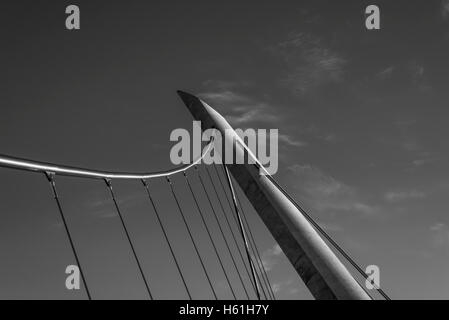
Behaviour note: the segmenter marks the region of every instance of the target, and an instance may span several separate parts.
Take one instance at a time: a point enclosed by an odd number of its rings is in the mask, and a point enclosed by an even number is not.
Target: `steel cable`
[[[171,181],[169,177],[165,178],[169,184],[171,191],[172,194],[174,198],[180,213],[185,226],[188,232],[189,236],[202,267],[210,287],[215,298],[217,300],[218,298],[215,291],[210,278],[198,249],[195,241],[191,232],[191,231],[184,214],[174,190],[172,181]]]

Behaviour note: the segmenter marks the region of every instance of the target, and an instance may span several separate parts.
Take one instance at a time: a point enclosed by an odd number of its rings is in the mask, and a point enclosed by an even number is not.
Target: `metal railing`
[[[171,176],[183,172],[200,163],[200,162],[209,151],[213,143],[213,138],[211,140],[200,157],[195,160],[190,164],[184,165],[174,169],[165,171],[146,173],[113,172],[102,171],[55,164],[25,159],[3,155],[0,155],[0,167],[4,167],[9,168],[40,173],[49,173],[64,176],[68,176],[85,178],[106,180],[111,179],[120,179],[137,180],[157,178]]]

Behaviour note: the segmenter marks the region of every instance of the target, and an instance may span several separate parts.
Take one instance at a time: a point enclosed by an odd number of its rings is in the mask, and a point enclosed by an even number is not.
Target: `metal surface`
[[[151,173],[132,173],[110,172],[79,168],[36,161],[0,155],[0,167],[4,167],[28,171],[46,173],[51,173],[64,176],[70,176],[94,179],[131,179],[129,180],[140,179],[138,180],[166,177],[186,171],[200,162],[210,149],[213,143],[213,138],[201,156],[192,163],[170,170]]]
[[[181,98],[195,119],[201,121],[203,130],[214,128],[219,130],[225,142],[222,149],[217,151],[221,153],[222,159],[226,159],[224,145],[233,145],[233,154],[247,159],[251,158],[255,164],[226,164],[232,174],[253,206],[284,252],[314,297],[318,299],[353,299],[366,300],[370,298],[320,236],[303,214],[282,192],[268,177],[268,173],[239,137],[228,123],[218,112],[201,100],[190,94],[178,91]]]

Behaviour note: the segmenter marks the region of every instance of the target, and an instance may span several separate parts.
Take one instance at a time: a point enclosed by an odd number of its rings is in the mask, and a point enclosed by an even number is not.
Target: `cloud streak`
[[[231,124],[236,125],[243,125],[256,122],[271,123],[269,124],[278,123],[281,119],[280,114],[274,110],[276,109],[266,103],[228,89],[224,90],[212,91],[200,94],[200,97],[209,102],[210,102],[213,107],[217,107],[224,115]]]
[[[278,257],[282,254],[282,250],[278,244],[277,244],[273,246],[274,247],[268,249],[262,253],[262,258],[261,256],[263,266],[267,272],[271,271],[278,263]]]
[[[448,247],[449,249],[449,228],[446,224],[442,223],[437,223],[430,227],[432,242],[432,244],[436,247]]]
[[[441,2],[441,13],[444,19],[445,19],[449,18],[449,0],[444,0],[442,1]]]
[[[281,57],[285,63],[289,71],[283,82],[294,92],[301,95],[327,84],[338,83],[343,80],[345,66],[347,61],[337,53],[324,44],[324,41],[310,34],[301,32],[293,36],[288,40],[278,44],[271,50],[277,55]]]
[[[289,135],[283,134],[279,134],[278,139],[279,137],[279,141],[284,143],[289,146],[294,147],[304,147],[308,145],[307,143],[296,139],[293,137]]]
[[[326,174],[319,169],[310,165],[303,165],[297,164],[288,168],[290,175],[290,179],[293,179],[292,184],[299,194],[316,210],[323,213],[354,213],[366,216],[377,214],[380,208],[368,204],[361,200],[359,195],[354,188],[345,184]]]
[[[412,190],[408,191],[391,191],[387,192],[384,196],[385,200],[389,202],[399,202],[412,199],[421,199],[425,197],[427,195],[423,192],[422,192],[415,190]]]

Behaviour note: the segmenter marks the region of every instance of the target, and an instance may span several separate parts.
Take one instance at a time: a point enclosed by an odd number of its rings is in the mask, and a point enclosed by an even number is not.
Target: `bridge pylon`
[[[317,232],[301,211],[278,187],[269,176],[262,172],[263,168],[253,154],[249,152],[246,146],[236,142],[238,136],[224,117],[202,100],[186,92],[178,91],[178,93],[196,121],[201,121],[203,131],[212,128],[219,130],[223,139],[223,150],[216,150],[221,153],[222,159],[226,159],[224,145],[233,145],[233,155],[242,159],[248,159],[252,157],[256,165],[248,162],[244,164],[225,164],[262,220],[277,242],[313,296],[317,299],[368,300],[369,296],[353,277],[347,269]]]

